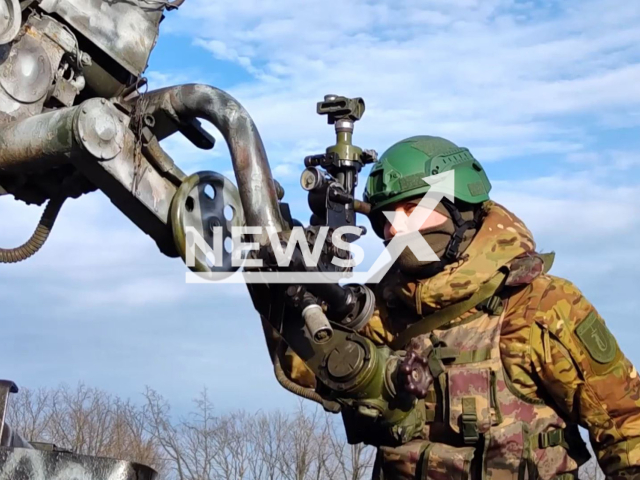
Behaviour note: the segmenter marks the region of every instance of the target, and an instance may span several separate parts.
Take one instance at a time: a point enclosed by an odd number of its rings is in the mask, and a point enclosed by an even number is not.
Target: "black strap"
[[[457,259],[460,245],[464,237],[465,232],[470,229],[477,229],[479,224],[479,214],[481,209],[477,209],[476,213],[474,216],[473,220],[467,221],[463,219],[459,210],[454,203],[445,198],[441,202],[449,213],[454,223],[455,230],[442,258],[443,262],[453,261]]]

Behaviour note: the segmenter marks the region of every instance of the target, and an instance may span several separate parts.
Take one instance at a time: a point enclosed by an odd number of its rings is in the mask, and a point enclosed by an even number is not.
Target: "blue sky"
[[[365,97],[368,112],[356,128],[356,144],[381,151],[399,139],[418,134],[442,135],[468,148],[484,163],[494,183],[493,197],[523,218],[536,236],[540,250],[558,252],[554,273],[573,280],[599,309],[630,359],[640,365],[638,326],[640,263],[636,245],[640,240],[640,87],[640,3],[615,0],[522,1],[508,0],[234,0],[187,0],[180,11],[168,13],[147,74],[153,87],[190,82],[207,83],[230,91],[250,111],[263,137],[275,175],[284,185],[296,216],[306,221],[309,215],[298,182],[304,155],[321,152],[333,139],[332,129],[315,112],[315,103],[328,93]],[[66,204],[49,243],[37,257],[24,264],[0,268],[0,299],[4,346],[0,351],[1,375],[28,387],[83,381],[133,399],[148,385],[158,390],[182,410],[205,385],[219,409],[291,407],[296,400],[277,386],[270,369],[258,318],[242,285],[185,285],[183,264],[165,257],[98,192]],[[177,136],[166,141],[165,146],[185,172],[211,169],[230,175],[228,150],[221,139],[213,152],[199,151]],[[29,236],[41,211],[0,196],[0,246],[14,246]],[[372,236],[362,242],[371,252],[381,248]]]

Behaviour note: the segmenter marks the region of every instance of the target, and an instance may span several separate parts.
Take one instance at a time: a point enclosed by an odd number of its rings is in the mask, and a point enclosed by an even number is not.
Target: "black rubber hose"
[[[25,260],[31,257],[40,250],[47,240],[63,204],[67,197],[58,197],[50,200],[45,208],[37,227],[31,238],[21,246],[11,249],[4,249],[0,248],[0,264],[14,264]]]

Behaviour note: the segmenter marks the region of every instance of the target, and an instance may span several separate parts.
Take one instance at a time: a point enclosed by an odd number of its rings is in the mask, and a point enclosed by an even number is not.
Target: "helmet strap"
[[[477,209],[472,220],[464,220],[459,210],[454,203],[445,198],[441,202],[448,211],[455,226],[455,230],[450,242],[446,249],[442,259],[443,262],[451,262],[457,260],[460,253],[459,249],[466,231],[470,229],[477,229],[480,221],[481,209]]]

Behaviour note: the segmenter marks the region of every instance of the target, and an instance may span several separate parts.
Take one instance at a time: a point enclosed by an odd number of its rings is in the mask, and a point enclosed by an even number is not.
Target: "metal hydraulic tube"
[[[198,118],[209,121],[218,129],[225,139],[231,153],[233,166],[248,226],[274,227],[278,231],[282,231],[286,228],[280,213],[276,188],[263,143],[255,124],[248,113],[239,102],[226,92],[210,86],[193,84],[168,88],[148,93],[145,97],[148,102],[147,112],[162,110],[177,121]],[[260,241],[264,244],[267,240],[266,235]]]

